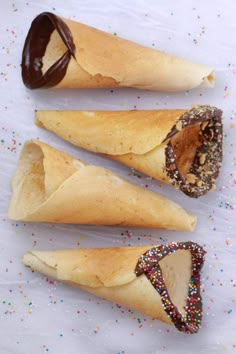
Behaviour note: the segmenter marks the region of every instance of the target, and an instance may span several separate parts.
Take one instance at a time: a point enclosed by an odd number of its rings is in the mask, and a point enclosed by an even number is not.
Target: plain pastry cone
[[[198,87],[214,87],[214,75],[213,68],[198,64],[155,50],[137,44],[117,37],[83,24],[59,17],[51,13],[45,12],[36,17],[32,23],[25,42],[22,58],[22,75],[25,85],[31,89],[52,87],[63,88],[97,88],[120,87],[131,87],[150,90],[173,91],[187,90]]]
[[[33,270],[78,287],[88,292],[145,314],[163,321],[169,324],[173,324],[179,329],[175,322],[175,317],[171,320],[168,314],[168,305],[166,309],[163,303],[164,292],[161,294],[156,290],[147,273],[137,275],[137,269],[142,269],[142,264],[137,267],[138,261],[140,262],[140,257],[148,251],[152,259],[158,253],[160,260],[155,260],[153,265],[158,264],[161,270],[164,281],[158,286],[167,289],[171,301],[185,319],[187,316],[187,302],[188,296],[192,296],[189,292],[191,278],[194,283],[194,295],[190,298],[193,304],[193,297],[196,296],[200,307],[200,284],[198,272],[203,264],[204,251],[199,245],[189,242],[185,243],[171,243],[166,245],[112,248],[60,250],[56,251],[31,251],[25,254],[22,262]],[[197,255],[198,265],[193,263],[193,258]],[[200,319],[202,314],[199,307],[199,313]],[[145,261],[148,257],[141,257]],[[154,250],[156,246],[158,252]],[[194,269],[195,273],[190,272]]]
[[[187,111],[178,109],[172,110],[132,111],[36,111],[36,122],[39,126],[49,130],[75,145],[94,152],[105,154],[109,157],[157,179],[173,185],[191,197],[198,197],[206,193],[214,187],[222,162],[222,142],[223,136],[222,113],[218,108],[207,106],[199,106]]]
[[[25,142],[19,161],[16,173],[12,180],[12,197],[8,213],[10,219],[25,221],[85,224],[120,225],[141,226],[182,230],[194,230],[197,218],[189,214],[176,204],[166,198],[132,184],[104,168],[86,164],[37,140]]]

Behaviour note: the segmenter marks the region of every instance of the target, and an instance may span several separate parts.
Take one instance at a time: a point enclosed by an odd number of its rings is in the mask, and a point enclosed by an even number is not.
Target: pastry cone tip
[[[208,87],[213,88],[215,85],[215,73],[214,69],[210,68],[210,72],[209,75],[208,75],[203,79],[203,83],[198,87]]]

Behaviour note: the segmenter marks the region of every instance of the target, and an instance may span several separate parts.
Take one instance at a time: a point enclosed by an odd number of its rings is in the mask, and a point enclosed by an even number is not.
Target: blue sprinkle
[[[231,309],[226,312],[229,314],[233,313],[232,312],[232,309]]]

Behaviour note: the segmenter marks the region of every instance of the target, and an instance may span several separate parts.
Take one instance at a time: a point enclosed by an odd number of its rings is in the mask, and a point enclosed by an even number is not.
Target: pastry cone
[[[46,11],[37,16],[32,23],[25,41],[22,57],[22,77],[26,86],[31,89],[52,87],[63,88],[98,88],[121,87],[131,87],[150,90],[173,91],[187,90],[198,87],[214,87],[214,74],[212,68],[187,61],[168,54],[139,45],[77,22],[59,17]]]
[[[23,258],[23,263],[31,268],[46,275],[76,286],[93,294],[161,320],[169,324],[173,324],[181,331],[194,334],[200,328],[202,315],[202,304],[200,292],[200,271],[204,262],[204,256],[205,252],[201,246],[192,242],[173,242],[159,246],[147,246],[114,248],[80,249],[53,251],[30,251]]]
[[[222,116],[222,111],[214,107],[206,106],[200,106],[187,111],[178,109],[173,110],[139,111],[94,111],[36,111],[36,124],[49,130],[75,145],[91,151],[105,154],[109,157],[146,174],[152,177],[173,185],[190,197],[198,197],[205,194],[214,187],[222,162],[222,141],[223,137]]]
[[[36,140],[26,142],[22,151],[16,173],[12,181],[12,187],[13,193],[8,214],[11,219],[24,221],[87,224],[119,225],[140,226],[181,230],[194,230],[197,218],[189,214],[176,204],[166,198],[132,184],[128,182],[106,169],[92,165],[88,165],[41,142]]]

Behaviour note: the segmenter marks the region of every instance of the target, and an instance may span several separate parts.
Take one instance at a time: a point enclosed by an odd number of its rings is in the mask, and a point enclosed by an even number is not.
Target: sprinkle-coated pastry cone
[[[140,45],[77,22],[59,17],[46,11],[37,16],[32,23],[25,41],[22,57],[22,77],[26,86],[32,89],[53,87],[70,88],[97,88],[120,87],[131,87],[150,90],[173,91],[187,90],[198,87],[214,87],[214,77],[213,68],[198,64],[149,48]]]
[[[37,140],[25,142],[19,161],[16,173],[12,180],[12,197],[8,213],[9,217],[16,220],[38,222],[48,222],[82,224],[121,225],[137,226],[192,231],[196,223],[196,217],[189,214],[178,205],[164,197],[128,182],[119,176],[104,168],[86,164]]]
[[[75,145],[94,152],[105,154],[109,157],[146,174],[152,177],[173,185],[191,197],[198,197],[205,194],[215,186],[215,181],[218,176],[222,161],[222,142],[223,138],[222,111],[214,107],[206,106],[199,106],[186,111],[178,109],[172,110],[128,111],[36,111],[36,123],[40,126],[53,132],[59,136]]]
[[[163,321],[169,324],[173,324],[181,331],[188,333],[196,333],[200,327],[202,316],[202,304],[200,292],[200,271],[204,262],[205,251],[198,244],[191,242],[174,242],[157,246],[147,246],[112,248],[84,249],[78,249],[51,251],[31,251],[25,254],[22,262],[33,270],[78,287],[88,292]]]

